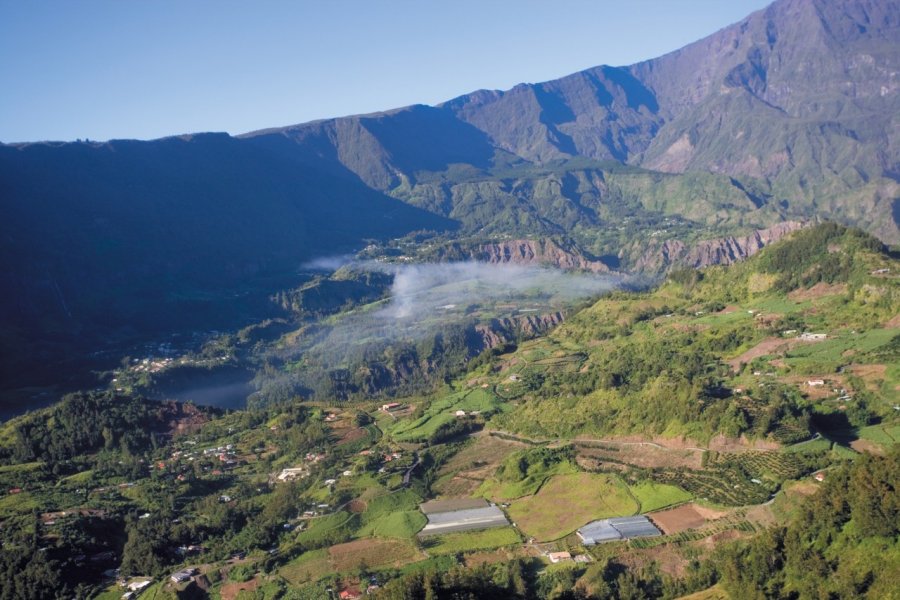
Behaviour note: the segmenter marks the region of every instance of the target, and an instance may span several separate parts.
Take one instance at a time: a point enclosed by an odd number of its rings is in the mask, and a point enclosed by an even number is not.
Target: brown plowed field
[[[646,515],[666,534],[672,534],[701,527],[710,521],[723,517],[726,513],[700,506],[694,503],[689,503],[672,509],[650,513]]]

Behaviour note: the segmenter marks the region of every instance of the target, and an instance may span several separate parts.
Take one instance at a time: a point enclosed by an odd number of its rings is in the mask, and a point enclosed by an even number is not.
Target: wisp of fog
[[[317,353],[330,355],[337,359],[350,346],[398,339],[417,340],[436,333],[443,327],[458,323],[483,321],[493,317],[538,314],[562,309],[578,301],[598,296],[629,283],[631,279],[621,275],[604,275],[567,271],[546,267],[474,262],[399,264],[374,261],[347,261],[345,257],[322,258],[307,265],[330,270],[339,267],[352,269],[386,272],[394,275],[389,297],[368,310],[358,310],[329,322],[328,326],[317,329],[317,334],[302,340],[300,345],[308,349],[315,344]]]

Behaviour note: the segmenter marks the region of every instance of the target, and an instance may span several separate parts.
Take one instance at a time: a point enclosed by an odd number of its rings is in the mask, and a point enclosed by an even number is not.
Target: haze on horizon
[[[545,81],[600,64],[625,65],[659,56],[712,33],[767,5],[768,0],[698,1],[641,0],[624,3],[573,0],[561,6],[536,0],[481,3],[469,0],[446,4],[414,2],[410,0],[248,4],[203,0],[187,3],[171,0],[149,3],[91,0],[77,3],[59,1],[0,3],[0,78],[5,88],[0,100],[0,142],[129,138],[149,139],[199,131],[226,131],[232,134],[324,118],[379,111],[418,103],[435,104],[478,89],[506,89],[519,83]]]

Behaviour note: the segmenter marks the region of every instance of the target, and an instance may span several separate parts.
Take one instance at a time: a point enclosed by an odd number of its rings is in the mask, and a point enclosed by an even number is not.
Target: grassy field
[[[329,533],[342,527],[351,519],[352,515],[345,511],[339,511],[330,515],[309,520],[308,528],[298,534],[296,540],[301,543],[318,543]]]
[[[456,419],[454,412],[458,410],[487,412],[499,408],[502,402],[486,389],[477,388],[472,390],[450,393],[430,402],[421,417],[409,420],[404,419],[392,424],[388,419],[381,422],[385,426],[395,440],[405,442],[421,441],[426,440],[437,431],[439,427]]]
[[[332,569],[327,549],[322,549],[304,553],[296,559],[286,564],[279,569],[278,573],[291,584],[298,585],[318,580],[332,572]]]
[[[535,494],[548,478],[555,476],[575,475],[579,472],[576,467],[568,462],[561,462],[544,469],[530,471],[527,477],[519,481],[507,482],[491,479],[485,481],[478,490],[476,495],[491,499],[497,502],[509,501]]]
[[[362,527],[358,532],[362,535],[367,535],[383,537],[406,538],[410,537],[422,529],[428,520],[418,511],[407,510],[398,512],[387,514],[372,520]]]
[[[345,572],[360,568],[367,568],[374,569],[386,567],[399,567],[426,558],[415,546],[410,540],[389,540],[374,538],[367,538],[329,547],[328,552],[332,567],[336,571]]]
[[[426,550],[431,555],[445,555],[478,550],[486,550],[516,544],[522,541],[518,532],[513,527],[503,527],[477,531],[456,533],[440,536],[433,536],[426,541]]]
[[[785,447],[782,451],[788,453],[813,453],[830,450],[832,448],[833,442],[825,438],[818,438],[802,442]]]
[[[346,543],[334,545],[329,548],[307,552],[278,569],[278,573],[294,586],[316,581],[336,572],[348,572],[362,567],[372,569],[391,567],[399,567],[425,558],[412,542],[408,540],[365,538]]]
[[[889,446],[894,444],[900,442],[900,424],[895,424],[883,425],[879,424],[859,429],[857,432],[860,438],[872,441],[883,446]]]
[[[629,493],[625,485],[618,477],[602,474],[577,473],[569,475],[558,475],[546,482],[537,494],[513,502],[508,510],[510,516],[522,531],[540,541],[548,541],[559,539],[592,520],[609,517],[631,515],[637,513],[638,505]]]
[[[361,514],[362,526],[358,535],[403,538],[411,537],[425,525],[427,518],[416,508],[422,500],[420,496],[409,490],[404,490],[396,493],[379,496],[367,501],[366,510]]]
[[[635,485],[629,486],[629,490],[634,497],[640,504],[640,512],[645,513],[688,501],[692,498],[691,494],[675,486],[646,481]]]

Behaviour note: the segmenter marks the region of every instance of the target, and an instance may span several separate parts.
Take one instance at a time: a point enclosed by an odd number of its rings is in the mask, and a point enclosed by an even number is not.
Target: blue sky
[[[768,0],[311,0],[307,1],[157,0],[0,0],[0,141],[148,138],[197,131],[226,131],[232,134],[315,119],[382,110],[417,103],[434,104],[480,88],[505,89],[518,83],[544,81],[599,64],[624,65],[661,55],[709,34],[768,4]]]

